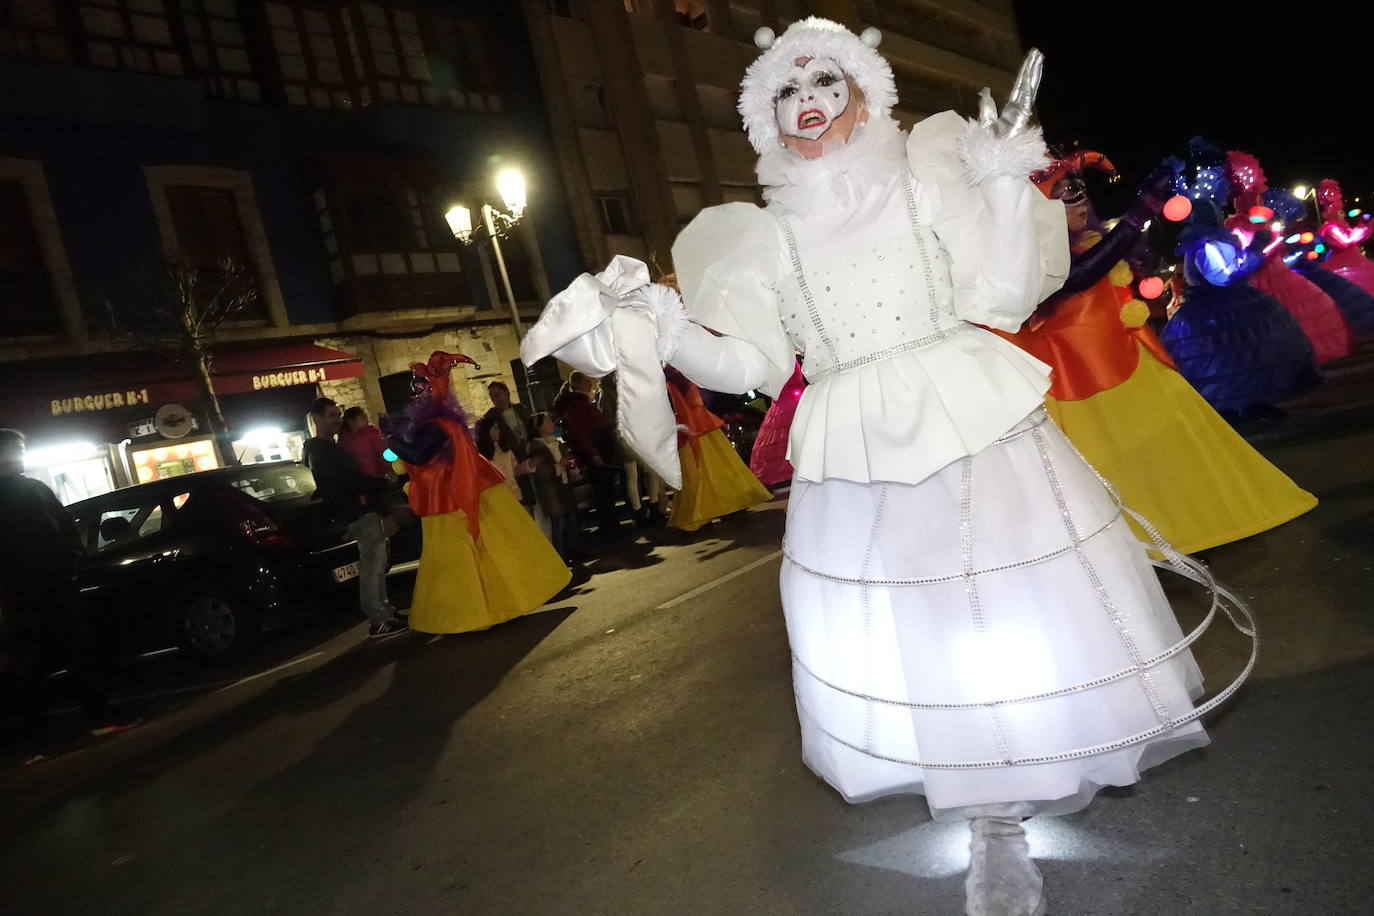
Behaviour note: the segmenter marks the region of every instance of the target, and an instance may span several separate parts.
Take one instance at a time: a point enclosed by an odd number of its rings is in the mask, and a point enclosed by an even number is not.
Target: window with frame
[[[708,31],[710,27],[710,16],[704,0],[675,0],[675,9],[679,25],[701,31]]]
[[[99,514],[77,519],[78,527],[82,529],[88,555],[121,549],[132,545],[138,541],[156,534],[168,527],[175,510],[168,512],[169,506],[156,497],[149,497],[143,500],[132,501],[101,508]]]
[[[23,185],[14,181],[0,181],[0,302],[5,303],[6,333],[18,337],[40,337],[61,334],[62,328],[53,292],[52,281],[35,232],[32,211]]]
[[[484,30],[479,23],[419,14],[405,9],[386,8],[370,3],[363,3],[341,10],[345,41],[358,81],[357,104],[365,107],[377,102],[421,104],[479,110],[501,111],[504,105]]]
[[[177,243],[177,253],[197,270],[196,300],[203,304],[221,290],[225,283],[224,263],[226,259],[251,275],[254,271],[235,191],[229,188],[175,185],[164,188]],[[263,300],[260,295],[244,312],[232,317],[236,321],[259,321],[265,317]]]
[[[606,129],[610,126],[605,99],[604,87],[596,85],[574,85],[568,87],[569,102],[574,123],[580,128]]]
[[[610,235],[631,235],[639,232],[634,206],[628,191],[594,191],[594,201],[597,207],[603,233]]]
[[[456,273],[462,270],[456,241],[444,221],[441,195],[436,191],[412,187],[369,186],[341,188],[316,194],[317,214],[327,250],[340,261],[340,267],[332,270],[337,282],[349,274],[356,276]]]
[[[173,37],[169,12],[164,0],[79,0],[77,11],[88,60],[94,66],[127,71],[179,76],[184,74],[185,67]]]
[[[0,56],[6,56],[63,63],[70,62],[72,56],[70,42],[62,26],[56,0],[0,0]]]
[[[261,100],[261,85],[254,71],[246,37],[239,17],[235,0],[179,0],[184,25],[193,63],[212,96],[241,101],[256,102]]]
[[[376,78],[376,88],[380,100],[391,102],[401,101],[419,103],[424,96],[423,89],[430,88],[433,95],[432,75],[415,13],[405,10],[389,9],[370,3],[361,3],[359,7],[363,27],[371,53],[371,62]]]
[[[503,104],[500,92],[500,83],[491,53],[491,41],[480,23],[473,21],[464,21],[460,23],[462,36],[461,55],[463,78],[467,87],[470,107],[498,112],[502,110]],[[455,52],[449,52],[448,60],[454,59]]]
[[[286,100],[289,104],[326,109],[349,110],[353,109],[353,94],[350,89],[332,14],[327,9],[267,2],[266,9],[273,42],[281,71]]]

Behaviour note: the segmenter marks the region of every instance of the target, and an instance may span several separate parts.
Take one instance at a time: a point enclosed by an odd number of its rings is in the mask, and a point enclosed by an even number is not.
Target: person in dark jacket
[[[573,371],[555,401],[554,410],[561,420],[565,434],[577,460],[586,471],[590,479],[597,516],[598,533],[609,539],[615,539],[621,533],[615,507],[616,472],[613,464],[616,452],[616,439],[613,426],[592,400],[598,384],[596,379],[579,371]]]
[[[111,734],[135,727],[141,720],[120,714],[110,707],[99,673],[96,650],[87,628],[75,579],[78,559],[83,551],[81,535],[71,516],[44,483],[23,476],[25,437],[17,430],[1,429],[0,434],[0,514],[6,522],[0,528],[0,609],[6,648],[12,659],[20,711],[25,764],[42,761],[46,734],[46,682],[48,673],[63,666],[74,684],[93,735]]]
[[[309,416],[315,435],[305,443],[302,459],[313,473],[317,486],[316,497],[335,521],[343,523],[358,545],[360,602],[362,612],[370,622],[369,637],[379,638],[402,634],[407,629],[387,600],[386,578],[388,561],[386,540],[382,518],[388,511],[382,498],[388,487],[387,479],[370,477],[362,473],[354,459],[335,439],[342,425],[343,412],[335,401],[321,397],[311,406]]]

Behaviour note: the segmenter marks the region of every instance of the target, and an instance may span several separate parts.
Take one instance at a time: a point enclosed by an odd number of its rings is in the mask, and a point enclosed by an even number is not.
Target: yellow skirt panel
[[[1120,385],[1079,401],[1045,401],[1049,414],[1094,467],[1118,488],[1125,504],[1147,518],[1177,550],[1191,553],[1235,541],[1281,525],[1315,507],[1317,500],[1256,451],[1213,410],[1181,375],[1165,366],[1142,348],[1137,372]],[[1147,541],[1142,531],[1132,522],[1138,536]]]
[[[694,531],[711,520],[770,500],[773,496],[748,469],[721,430],[717,429],[697,439],[701,454],[700,465],[690,443],[678,450],[683,480],[683,487],[674,498],[669,524],[686,531]]]
[[[537,610],[571,581],[569,571],[536,524],[504,485],[484,489],[479,502],[480,534],[475,543],[468,531],[464,512],[422,517],[423,547],[409,619],[411,628],[425,633],[448,634],[481,630]]]

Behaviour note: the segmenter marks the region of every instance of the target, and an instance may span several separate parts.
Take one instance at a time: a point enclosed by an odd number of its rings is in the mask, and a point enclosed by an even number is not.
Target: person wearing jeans
[[[388,562],[387,539],[383,529],[381,513],[387,512],[384,502],[378,498],[387,488],[385,479],[368,477],[361,472],[353,458],[334,440],[342,424],[342,411],[332,399],[320,398],[312,405],[309,415],[315,435],[305,444],[303,460],[314,474],[317,486],[317,497],[335,520],[344,522],[348,532],[357,542],[359,554],[359,585],[361,610],[370,622],[369,635],[375,639],[404,633],[408,628],[387,602],[386,577]]]

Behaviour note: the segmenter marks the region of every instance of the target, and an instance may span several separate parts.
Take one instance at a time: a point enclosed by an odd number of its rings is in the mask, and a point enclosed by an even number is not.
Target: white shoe
[[[996,817],[977,817],[971,819],[970,864],[965,883],[967,916],[1044,916],[1046,905],[1042,876],[1030,856],[1025,834],[1018,818]]]

